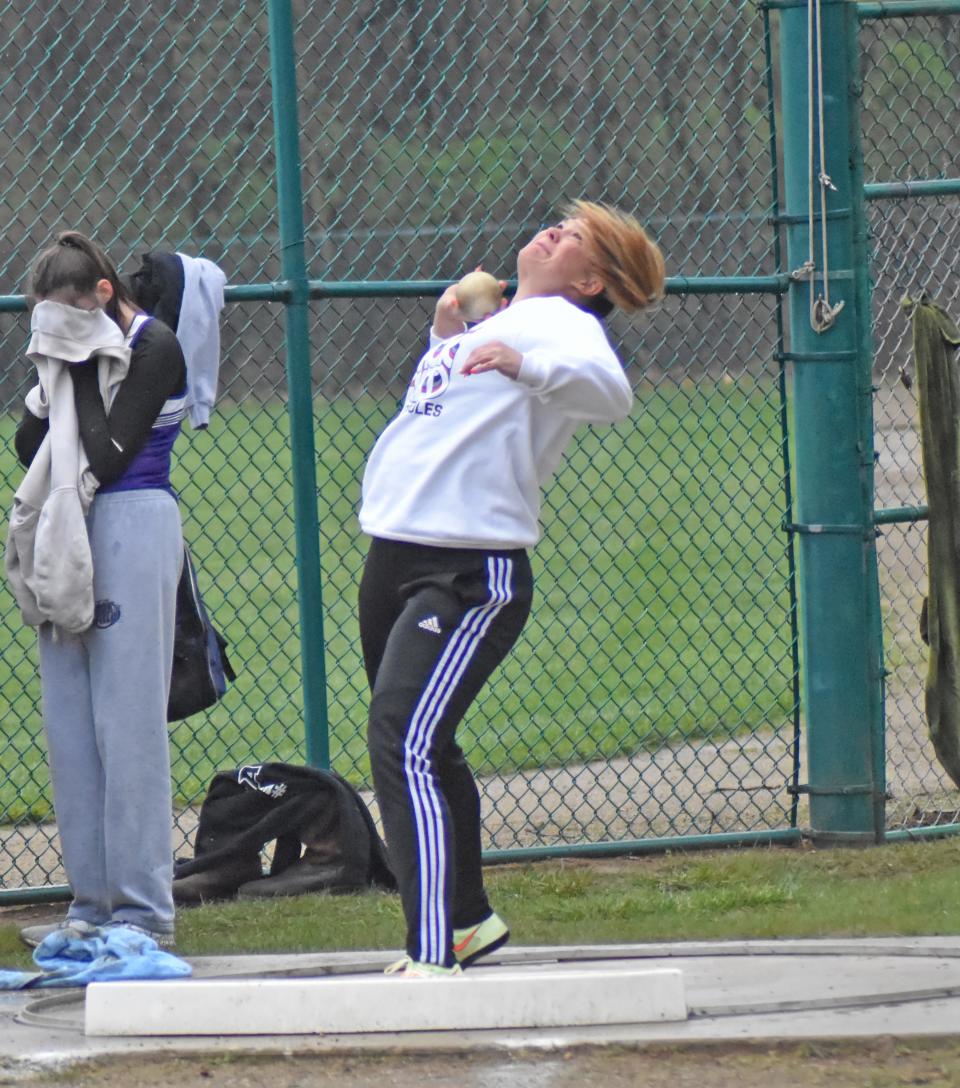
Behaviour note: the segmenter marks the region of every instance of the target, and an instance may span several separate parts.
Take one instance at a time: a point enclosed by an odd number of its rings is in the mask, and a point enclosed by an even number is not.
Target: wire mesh
[[[876,200],[869,206],[874,294],[875,405],[877,465],[875,481],[878,508],[919,507],[925,503],[915,389],[907,388],[913,370],[910,320],[901,307],[902,298],[925,289],[956,317],[960,309],[960,293],[954,256],[960,243],[960,196]],[[864,97],[863,135],[867,182],[891,182],[958,178],[960,157],[960,14],[886,20],[865,24],[862,30]],[[957,823],[960,795],[940,767],[929,739],[924,707],[926,649],[919,635],[919,613],[926,590],[926,529],[924,521],[883,526],[878,547],[887,670],[886,733],[888,828]]]
[[[5,246],[0,256],[0,274],[10,293],[24,290],[30,261],[59,229],[76,228],[98,239],[125,275],[154,247],[205,256],[220,264],[232,284],[277,278],[276,222],[267,28],[261,5],[214,6],[176,0],[159,5],[142,2],[44,5],[22,2],[0,4],[0,114],[7,137],[0,158],[0,196],[5,212]],[[172,728],[171,739],[177,806],[175,844],[184,853],[195,824],[194,807],[216,770],[271,756],[301,760],[303,730],[299,709],[296,590],[286,431],[282,312],[255,302],[224,310],[220,402],[207,431],[187,432],[178,442],[173,479],[207,604],[230,640],[232,658],[243,667],[229,703]],[[7,704],[4,718],[0,814],[4,846],[0,880],[5,888],[63,882],[40,722],[35,635],[25,627],[4,583],[0,598],[6,652],[0,658],[0,681]],[[2,318],[4,435],[2,471],[8,503],[21,476],[10,439],[30,380],[24,357],[29,322],[21,313]]]
[[[363,789],[369,784],[364,740],[366,698],[354,612],[364,548],[355,517],[364,456],[402,395],[430,320],[432,298],[364,297],[364,280],[450,280],[478,263],[509,279],[517,245],[573,197],[588,196],[637,210],[663,247],[671,275],[770,275],[775,268],[763,22],[753,2],[606,3],[602,0],[511,1],[496,8],[421,0],[336,0],[325,6],[295,4],[307,255],[311,279],[360,281],[355,297],[315,301],[310,309],[332,764]],[[462,740],[483,785],[485,845],[500,848],[783,828],[792,821],[789,788],[797,759],[794,621],[786,533],[776,299],[764,295],[671,296],[646,322],[611,321],[610,332],[636,389],[638,410],[616,429],[583,432],[545,499],[545,536],[534,557],[540,597],[523,641],[470,713]],[[127,273],[150,248],[179,250],[217,260],[235,286],[279,277],[267,29],[263,5],[63,3],[50,10],[0,0],[3,129],[31,136],[5,144],[0,173],[8,246],[0,268],[11,290],[20,290],[30,258],[61,226],[96,236]],[[239,677],[223,704],[172,729],[178,852],[188,853],[199,801],[215,771],[252,762],[304,759],[282,312],[268,303],[242,303],[225,310],[220,402],[209,429],[180,439],[174,479],[207,604],[229,641]],[[5,888],[62,882],[40,729],[35,651],[4,586],[0,607],[8,648],[0,663],[8,710],[2,748]],[[4,346],[5,480],[10,495],[20,474],[9,441],[29,378],[22,356],[27,324],[21,315],[0,315]]]
[[[533,557],[541,596],[520,644],[474,707],[463,727],[461,742],[484,782],[485,824],[491,843],[498,847],[782,826],[788,808],[794,749],[793,646],[783,509],[779,392],[771,338],[773,302],[728,297],[706,303],[689,298],[671,299],[645,329],[645,340],[680,334],[686,343],[679,366],[632,366],[639,409],[629,424],[583,435],[545,498],[545,534]],[[397,401],[360,395],[317,401],[322,501],[331,496],[321,521],[336,528],[324,542],[333,764],[367,774],[364,744],[365,683],[357,656],[353,604],[365,547],[353,520],[364,454]],[[700,362],[718,326],[739,327],[740,360],[710,372]]]
[[[521,643],[469,714],[461,741],[483,784],[486,844],[500,848],[784,826],[788,819],[794,753],[793,638],[786,548],[774,308],[767,299],[672,299],[646,324],[615,321],[610,329],[635,385],[640,407],[628,425],[584,434],[548,493],[544,509],[545,535],[533,556],[540,597]],[[453,279],[477,264],[510,279],[517,246],[574,196],[591,195],[638,210],[662,245],[673,274],[773,273],[770,164],[762,22],[751,4],[619,4],[577,0],[460,10],[455,20],[442,3],[364,5],[345,27],[345,5],[303,15],[299,34],[306,200],[314,275],[330,280]],[[433,302],[400,299],[381,305],[343,300],[314,306],[316,411],[324,553],[333,762],[366,782],[364,681],[357,662],[352,598],[365,547],[353,520],[364,456],[401,398],[429,325]]]

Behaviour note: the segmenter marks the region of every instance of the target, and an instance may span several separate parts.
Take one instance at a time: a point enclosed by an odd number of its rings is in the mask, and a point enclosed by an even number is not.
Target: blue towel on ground
[[[34,951],[33,960],[42,970],[38,972],[0,971],[0,990],[85,986],[89,983],[122,979],[163,979],[189,977],[192,972],[191,966],[168,951],[161,950],[153,938],[135,928],[113,925],[99,929],[86,939],[72,938],[66,930],[55,931],[47,936]]]

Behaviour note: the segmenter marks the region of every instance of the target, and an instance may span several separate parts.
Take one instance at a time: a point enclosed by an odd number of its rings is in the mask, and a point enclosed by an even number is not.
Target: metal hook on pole
[[[844,300],[832,305],[825,296],[818,296],[813,303],[811,311],[811,324],[815,332],[822,333],[828,330],[835,322],[837,317],[844,307]]]

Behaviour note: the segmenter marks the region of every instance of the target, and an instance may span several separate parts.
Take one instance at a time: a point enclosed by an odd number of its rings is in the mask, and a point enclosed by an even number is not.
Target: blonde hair
[[[615,208],[583,200],[575,200],[565,208],[564,217],[580,219],[585,225],[589,236],[588,242],[598,275],[604,285],[604,293],[612,304],[627,313],[648,307],[663,297],[665,282],[665,266],[661,251],[635,218]]]

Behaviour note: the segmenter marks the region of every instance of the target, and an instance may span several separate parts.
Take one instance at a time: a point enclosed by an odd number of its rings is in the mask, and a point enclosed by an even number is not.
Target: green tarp
[[[928,530],[928,595],[924,610],[926,633],[929,649],[926,685],[926,710],[931,739],[938,759],[955,784],[960,788],[960,376],[956,352],[960,342],[960,331],[945,311],[923,293],[917,300],[904,299],[904,306],[911,311],[921,433],[922,458],[929,513]]]

